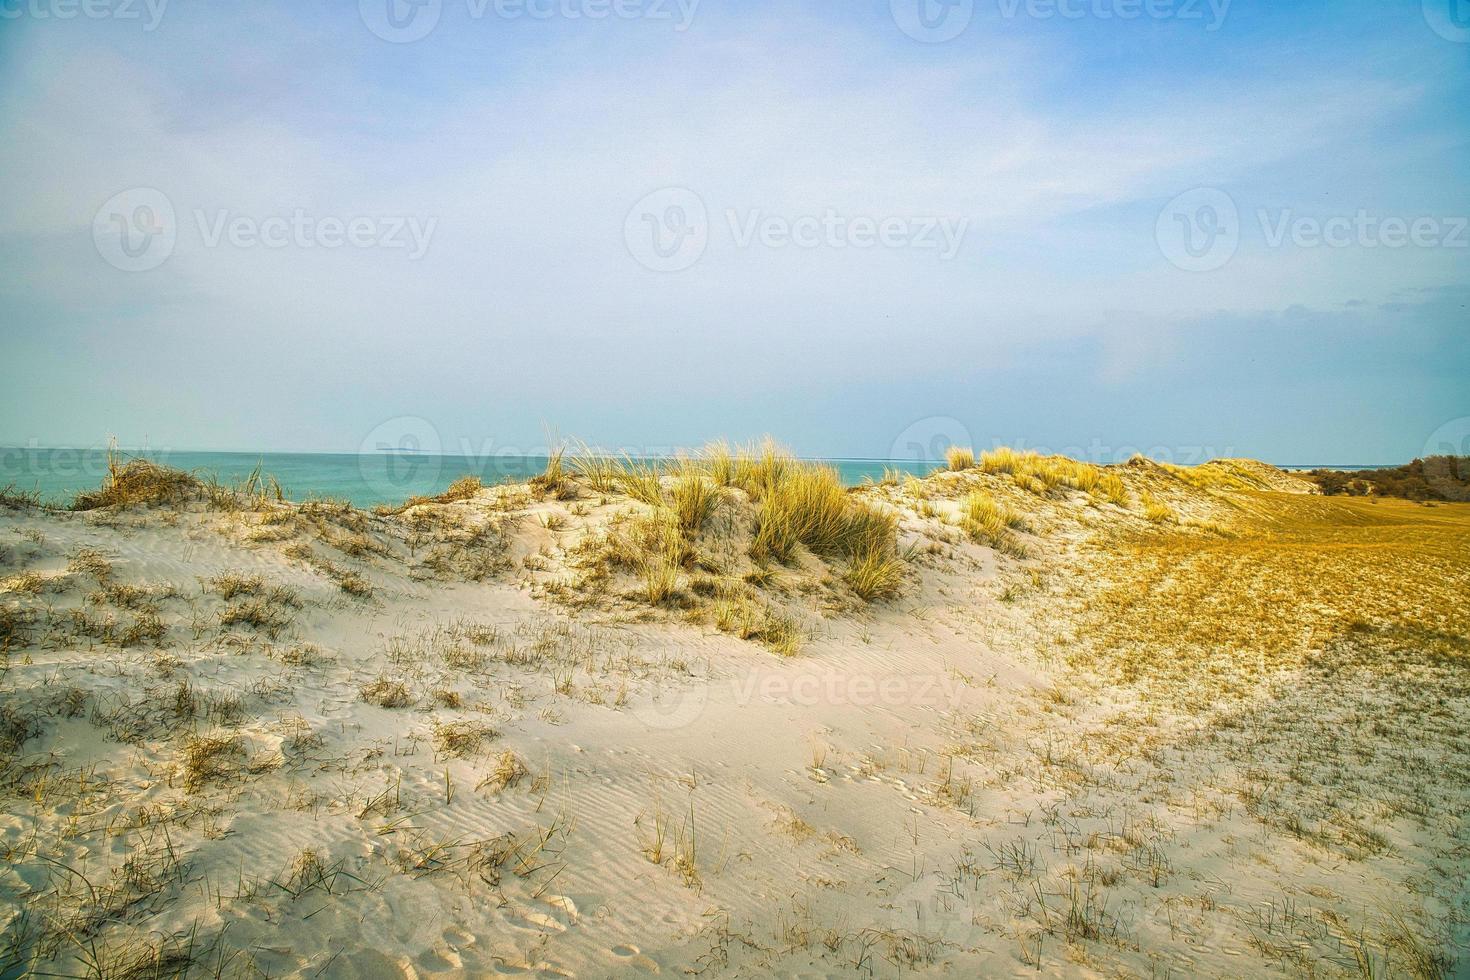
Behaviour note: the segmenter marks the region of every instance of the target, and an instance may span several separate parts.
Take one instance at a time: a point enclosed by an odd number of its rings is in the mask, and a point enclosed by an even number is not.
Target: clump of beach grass
[[[183,748],[182,773],[186,792],[195,792],[211,782],[223,779],[243,769],[245,754],[243,740],[237,735],[196,735],[188,737]]]
[[[1024,549],[1011,530],[1024,527],[1024,522],[1019,516],[984,492],[976,491],[966,496],[961,505],[960,516],[960,526],[973,541],[986,544],[1005,554],[1018,556],[1024,553]]]
[[[472,499],[484,489],[484,483],[478,475],[468,474],[455,479],[446,490],[440,494],[427,496],[417,495],[409,497],[401,506],[377,508],[377,512],[386,515],[399,514],[411,508],[427,504],[448,504]]]
[[[844,574],[844,579],[855,594],[868,603],[896,597],[901,589],[906,564],[899,556],[889,549],[884,548],[859,555],[852,559]]]
[[[697,471],[690,470],[678,477],[671,488],[671,498],[678,529],[688,539],[696,539],[719,504],[718,488]]]
[[[463,758],[476,754],[487,740],[497,737],[499,733],[491,727],[473,721],[461,721],[434,725],[433,738],[436,757]]]
[[[763,459],[750,468],[750,480],[744,487],[755,499],[757,507],[755,536],[752,546],[753,555],[789,564],[800,545],[823,557],[855,557],[893,550],[896,537],[896,518],[890,513],[853,499],[842,486],[836,470],[827,466],[804,464],[788,459]]]
[[[552,497],[558,499],[572,499],[578,493],[565,459],[565,448],[560,445],[549,450],[546,465],[542,473],[532,477],[529,483],[531,490],[540,497]]]
[[[504,750],[497,756],[493,769],[476,785],[476,791],[487,787],[496,792],[512,787],[529,774],[528,768],[511,750]]]
[[[949,471],[961,471],[974,468],[976,464],[976,460],[973,449],[956,446],[950,446],[946,452],[946,460]]]
[[[744,639],[759,642],[781,656],[794,656],[799,650],[802,636],[799,625],[791,618],[746,598],[740,598],[718,602],[714,610],[714,622],[717,629]]]
[[[381,675],[372,681],[362,686],[359,691],[362,701],[387,709],[408,707],[413,703],[414,698],[408,686],[400,680]]]
[[[994,474],[1009,474],[1019,488],[1044,496],[1059,487],[1063,487],[1093,494],[1103,487],[1107,475],[1096,465],[1057,455],[1047,457],[1032,451],[1020,451],[1007,447],[1000,447],[982,454],[978,465],[983,472]],[[1121,482],[1115,478],[1107,482],[1104,494],[1116,501],[1122,494]]]
[[[1155,524],[1177,523],[1178,517],[1174,509],[1151,494],[1146,492],[1141,499],[1145,519]]]
[[[664,503],[662,484],[664,468],[658,460],[637,460],[625,454],[618,477],[619,487],[627,497],[655,507],[661,507]]]
[[[124,508],[138,506],[173,505],[195,499],[203,489],[203,483],[192,474],[162,466],[146,459],[136,458],[125,461],[115,450],[109,450],[108,471],[99,489],[77,493],[70,507],[75,511],[88,511],[107,507]]]
[[[39,489],[25,490],[19,489],[16,484],[10,483],[0,488],[0,507],[16,510],[28,510],[37,508],[41,506],[41,498]]]

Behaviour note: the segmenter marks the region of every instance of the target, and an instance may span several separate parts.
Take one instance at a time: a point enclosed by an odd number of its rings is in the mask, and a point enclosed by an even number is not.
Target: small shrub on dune
[[[946,460],[948,467],[951,471],[961,471],[974,468],[976,464],[976,459],[972,449],[952,446],[946,451]]]
[[[165,467],[143,459],[133,459],[120,464],[117,456],[110,454],[108,473],[99,489],[77,493],[70,508],[78,512],[108,507],[120,507],[170,505],[183,503],[195,498],[202,492],[203,483],[191,474]]]

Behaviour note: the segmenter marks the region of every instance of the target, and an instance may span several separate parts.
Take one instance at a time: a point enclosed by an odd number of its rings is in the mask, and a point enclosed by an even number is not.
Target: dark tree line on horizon
[[[1312,470],[1305,475],[1327,495],[1381,496],[1423,501],[1470,501],[1470,456],[1433,456],[1393,468],[1365,471]]]

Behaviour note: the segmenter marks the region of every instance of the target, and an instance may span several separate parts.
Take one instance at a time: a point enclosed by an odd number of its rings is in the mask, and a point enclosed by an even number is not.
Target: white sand
[[[85,974],[89,955],[125,957],[193,931],[196,973],[385,977],[533,973],[540,976],[739,975],[1252,976],[1270,972],[1356,974],[1359,956],[1408,976],[1414,955],[1395,930],[1432,941],[1465,912],[1465,739],[1415,749],[1443,773],[1421,819],[1363,808],[1385,843],[1352,857],[1248,813],[1240,788],[1253,781],[1289,802],[1294,762],[1262,724],[1257,774],[1219,737],[1196,739],[1198,725],[1070,670],[1042,640],[1040,598],[1002,594],[1099,529],[1139,519],[1075,498],[1036,509],[1032,559],[1017,562],[958,539],[916,560],[903,598],[865,609],[792,594],[811,636],[793,659],[630,601],[574,609],[543,588],[565,576],[565,550],[603,510],[528,503],[509,540],[507,567],[480,583],[426,574],[404,547],[403,518],[372,519],[366,533],[392,553],[348,557],[303,531],[318,553],[372,581],[372,599],[351,599],[327,576],[244,517],[202,511],[72,515],[0,511],[1,578],[32,572],[53,580],[38,596],[8,585],[2,601],[38,617],[10,656],[0,699],[39,730],[15,751],[0,828],[0,922],[45,968]],[[105,554],[113,582],[178,592],[156,602],[167,636],[127,648],[77,635],[69,609],[130,624],[134,612],[87,602],[95,576],[65,569],[80,548]],[[200,582],[230,572],[298,589],[301,603],[275,640],[249,624],[219,625],[226,602]],[[239,738],[230,745],[189,784],[183,769],[189,737]],[[381,675],[407,683],[413,704],[391,709],[363,702],[358,690]],[[1363,740],[1342,746],[1342,766],[1391,780],[1391,754],[1355,754]],[[905,541],[946,533],[906,502]],[[436,751],[436,725],[470,734],[462,758]],[[1368,740],[1373,703],[1363,703],[1340,726]],[[503,788],[492,777],[507,752],[527,770]],[[1117,712],[1137,710],[1139,728],[1121,738]],[[566,529],[548,530],[535,516],[564,513]],[[454,508],[489,513],[491,493]],[[1178,495],[1180,509],[1215,505]],[[1324,770],[1301,766],[1308,785]]]

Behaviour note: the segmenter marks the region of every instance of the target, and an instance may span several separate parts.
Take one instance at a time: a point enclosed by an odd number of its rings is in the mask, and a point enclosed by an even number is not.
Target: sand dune
[[[530,485],[459,489],[388,513],[183,488],[170,502],[66,512],[0,508],[1,746],[4,750],[3,970],[83,975],[543,976],[1260,975],[1443,976],[1465,962],[1470,786],[1470,508],[1330,498],[1264,464],[1228,460],[1185,471],[1142,462],[1103,469],[994,462],[851,492],[852,506],[896,521],[894,589],[855,573],[870,555],[857,544],[797,545],[777,561],[758,544],[769,514],[737,477],[706,472],[710,500],[686,521],[687,473],[641,487],[572,468]]]

